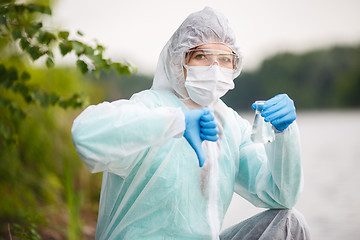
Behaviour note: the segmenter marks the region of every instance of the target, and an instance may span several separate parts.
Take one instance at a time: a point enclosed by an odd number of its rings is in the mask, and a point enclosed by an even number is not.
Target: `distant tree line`
[[[338,46],[326,49],[313,50],[302,54],[286,53],[281,53],[265,59],[258,69],[254,71],[243,71],[239,77],[235,80],[236,87],[225,95],[222,99],[230,106],[237,110],[251,110],[250,105],[256,100],[262,99],[265,100],[279,93],[286,93],[295,101],[297,109],[307,109],[356,108],[360,108],[360,45],[358,46]],[[107,95],[108,100],[113,100],[121,98],[128,98],[134,93],[151,87],[152,77],[143,75],[135,74],[131,76],[121,76],[119,81],[117,77],[110,74],[102,77],[102,82],[108,94]]]
[[[349,108],[360,107],[360,45],[353,47],[338,46],[328,49],[314,50],[303,54],[283,53],[274,56],[264,60],[262,64],[256,71],[250,72],[243,72],[237,80],[235,80],[236,88],[228,93],[223,100],[236,109],[248,109],[253,101],[259,99],[267,99],[279,93],[286,93],[295,101],[297,109],[310,109],[315,108],[319,109],[340,108]]]

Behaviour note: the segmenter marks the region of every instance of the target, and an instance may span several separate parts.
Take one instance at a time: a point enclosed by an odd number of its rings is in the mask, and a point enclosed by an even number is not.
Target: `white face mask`
[[[185,65],[187,73],[185,84],[189,97],[195,102],[200,105],[206,107],[210,105],[226,94],[228,90],[233,89],[234,87],[233,76],[234,70],[232,69],[224,68],[217,65],[205,66],[191,66]]]

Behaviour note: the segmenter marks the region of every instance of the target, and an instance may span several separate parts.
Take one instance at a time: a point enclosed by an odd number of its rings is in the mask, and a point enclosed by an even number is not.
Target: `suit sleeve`
[[[283,131],[275,133],[275,141],[265,144],[253,143],[250,139],[251,126],[248,123],[243,133],[244,139],[239,148],[239,168],[236,176],[235,191],[256,206],[268,208],[290,208],[294,206],[302,189],[303,181],[303,177],[301,160],[300,138],[296,121]]]
[[[111,103],[105,102],[95,106],[90,106],[81,113],[74,121],[72,128],[72,136],[74,144],[79,156],[93,173],[104,171],[109,171],[125,177],[143,156],[150,147],[160,145],[174,137],[181,136],[185,128],[185,124],[184,115],[180,108],[162,107],[149,108],[143,104],[135,101],[127,100],[121,100]]]

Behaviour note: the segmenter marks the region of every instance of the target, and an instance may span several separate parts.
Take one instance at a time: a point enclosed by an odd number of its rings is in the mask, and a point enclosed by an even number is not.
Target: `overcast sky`
[[[215,8],[227,16],[236,34],[238,43],[245,57],[245,69],[252,69],[258,65],[264,57],[286,50],[300,52],[319,47],[326,47],[338,44],[353,44],[360,43],[360,0],[354,0],[216,0],[184,0],[180,1],[158,0],[58,0],[53,11],[53,18],[54,24],[73,33],[79,30],[85,34],[85,38],[89,40],[95,39],[106,47],[106,54],[117,61],[125,59],[137,66],[140,72],[152,74],[155,70],[158,57],[163,47],[173,33],[190,13],[201,10],[206,6]]]

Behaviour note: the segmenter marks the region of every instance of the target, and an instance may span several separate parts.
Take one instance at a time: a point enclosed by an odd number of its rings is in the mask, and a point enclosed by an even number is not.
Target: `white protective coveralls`
[[[298,129],[295,122],[282,132],[277,132],[275,141],[267,144],[256,144],[250,141],[251,125],[220,100],[211,106],[220,130],[219,139],[214,145],[202,144],[207,155],[204,167],[200,168],[195,152],[183,136],[185,125],[183,110],[189,110],[186,104],[188,95],[184,86],[183,55],[186,50],[207,43],[223,43],[232,49],[236,54],[240,54],[235,42],[235,37],[224,16],[208,7],[201,11],[191,14],[177,30],[168,42],[161,53],[152,88],[133,95],[129,100],[121,100],[90,106],[75,119],[72,129],[73,142],[79,155],[92,173],[103,172],[103,178],[96,235],[96,239],[218,239],[223,219],[232,198],[234,191],[257,207],[270,208],[292,208],[298,199],[302,184],[302,172]],[[241,68],[240,64],[236,69],[234,78],[239,75]]]

